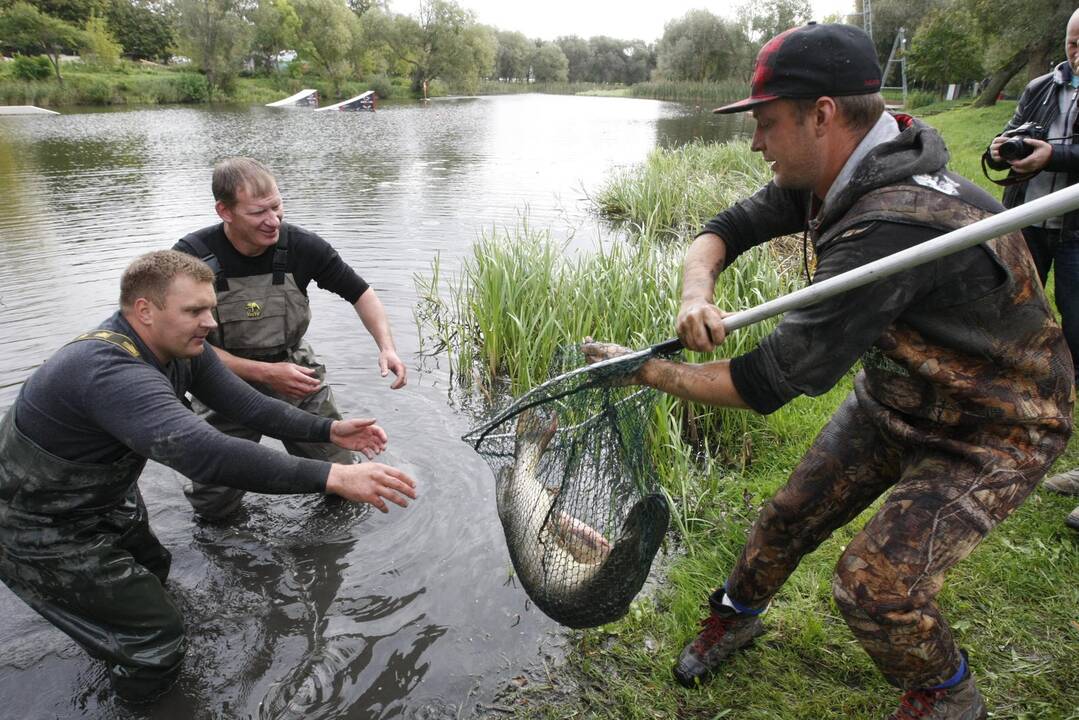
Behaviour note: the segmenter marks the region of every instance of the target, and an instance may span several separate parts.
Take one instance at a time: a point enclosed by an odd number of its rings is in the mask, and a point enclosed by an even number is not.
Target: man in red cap
[[[832,591],[849,627],[889,682],[905,691],[891,720],[982,720],[988,712],[961,651],[935,601],[945,575],[1026,498],[1065,446],[1072,428],[1073,372],[1066,342],[1046,303],[1035,268],[1020,234],[1013,233],[788,314],[757,348],[738,358],[696,365],[651,358],[630,380],[694,401],[770,413],[798,396],[826,393],[861,359],[853,391],[841,405],[785,484],[763,508],[727,581],[711,595],[702,631],[682,652],[673,673],[688,688],[715,672],[731,654],[765,631],[760,616],[803,557],[890,490],[878,511],[847,545],[836,568]],[[775,177],[761,190],[709,220],[687,253],[678,333],[687,348],[708,353],[724,341],[723,311],[712,302],[718,275],[744,251],[776,237],[803,231],[814,245],[817,280],[824,280],[998,212],[1000,204],[968,181],[946,170],[948,153],[938,133],[910,116],[886,114],[874,46],[864,32],[851,26],[812,24],[786,31],[768,42],[758,54],[750,97],[716,112],[752,111],[757,123],[751,146],[770,163]],[[587,342],[583,349],[592,361],[622,353],[620,346]]]

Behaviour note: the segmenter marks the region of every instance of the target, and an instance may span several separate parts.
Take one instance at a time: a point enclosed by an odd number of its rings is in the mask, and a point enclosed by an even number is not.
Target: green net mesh
[[[596,626],[622,617],[645,581],[669,523],[669,505],[659,486],[649,450],[649,417],[654,404],[655,391],[611,386],[643,363],[652,352],[644,351],[559,375],[528,392],[464,438],[483,456],[495,473],[498,511],[517,578],[536,606],[557,622],[575,628]],[[581,366],[584,356],[566,352],[554,365],[556,372],[571,362]]]

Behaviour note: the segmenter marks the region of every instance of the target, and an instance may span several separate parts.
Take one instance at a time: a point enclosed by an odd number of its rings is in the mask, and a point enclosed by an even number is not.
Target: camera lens
[[[1001,144],[997,150],[1001,158],[1008,161],[1012,161],[1024,158],[1033,153],[1033,148],[1024,143],[1022,138],[1010,138]]]

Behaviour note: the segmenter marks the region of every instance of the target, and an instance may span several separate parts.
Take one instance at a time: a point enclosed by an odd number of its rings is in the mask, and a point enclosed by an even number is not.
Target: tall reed
[[[600,211],[607,217],[628,227],[635,235],[653,237],[677,237],[696,232],[706,220],[739,199],[747,196],[767,182],[770,172],[765,162],[749,149],[749,143],[742,141],[711,145],[699,140],[678,148],[655,148],[643,164],[618,171],[603,185],[594,200]]]

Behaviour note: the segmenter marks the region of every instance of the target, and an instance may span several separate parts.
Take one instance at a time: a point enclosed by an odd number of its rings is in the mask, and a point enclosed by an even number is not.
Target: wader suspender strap
[[[209,248],[205,242],[198,236],[191,234],[181,239],[180,242],[190,248],[196,256],[208,265],[214,274],[215,282],[215,291],[222,292],[228,290],[228,280],[224,275],[223,270],[217,257]]]
[[[283,223],[281,226],[279,240],[275,247],[272,263],[273,276],[272,281],[272,285],[280,285],[284,284],[285,274],[287,268],[288,250],[288,242],[290,231],[289,226]]]
[[[100,340],[121,348],[127,352],[134,358],[141,358],[141,354],[134,342],[128,337],[120,333],[107,330],[95,330],[81,334],[66,344],[69,344],[80,341],[89,340]]]

